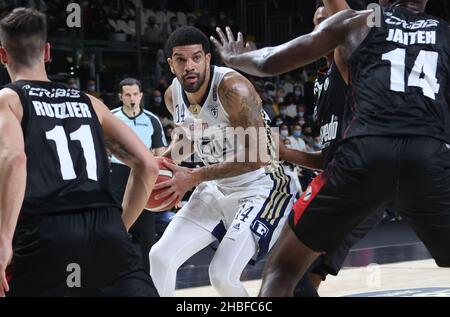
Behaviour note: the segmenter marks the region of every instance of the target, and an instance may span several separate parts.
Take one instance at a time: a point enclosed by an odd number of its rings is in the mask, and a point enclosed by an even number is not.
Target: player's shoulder
[[[230,69],[224,74],[218,88],[219,94],[223,94],[230,90],[234,90],[242,92],[250,91],[254,91],[254,86],[246,77],[234,70]]]
[[[14,90],[10,88],[6,87],[0,90],[0,106],[8,106],[14,110],[21,105],[20,97],[18,93]]]
[[[19,96],[17,92],[11,88],[7,87],[0,89],[0,101],[6,101],[14,99],[19,99]]]

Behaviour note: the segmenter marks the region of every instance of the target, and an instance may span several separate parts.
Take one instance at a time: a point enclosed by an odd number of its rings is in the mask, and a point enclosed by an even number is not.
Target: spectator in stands
[[[289,145],[292,145],[292,143],[290,139],[290,129],[288,125],[287,124],[283,124],[279,127],[280,129],[280,136],[283,141],[287,141],[288,144],[289,142]],[[286,142],[284,143],[286,144]]]
[[[287,124],[288,126],[292,126],[294,124],[294,120],[287,115],[287,108],[284,104],[279,107],[279,116],[275,117],[275,121],[281,120],[281,122]]]
[[[315,140],[313,136],[313,134],[312,125],[307,122],[307,123],[302,126],[302,137],[305,142],[307,146],[307,150],[310,152],[315,152],[314,149]]]
[[[306,112],[306,108],[304,105],[300,104],[299,106],[298,104],[296,111],[296,115],[294,119],[296,123],[298,123],[302,122],[302,127],[306,122],[307,120],[306,116],[307,116]]]
[[[154,16],[148,16],[147,26],[144,31],[144,35],[143,39],[145,43],[154,44],[161,44],[163,40],[162,37],[162,31],[160,27],[156,24],[156,17]]]
[[[100,99],[101,98],[101,94],[97,91],[97,83],[95,79],[93,78],[92,78],[87,81],[86,89],[83,92],[87,94],[95,97]]]
[[[299,124],[295,124],[294,127],[292,135],[289,139],[290,139],[291,143],[291,148],[300,151],[307,151],[306,143],[305,142],[302,137],[303,133],[302,128]]]
[[[160,90],[155,89],[151,94],[151,97],[149,106],[146,106],[146,109],[157,115],[162,121],[164,125],[168,122],[168,118],[172,117],[170,113],[167,109],[164,103],[164,99]]]
[[[67,86],[74,89],[79,89],[78,82],[78,80],[77,79],[73,77],[69,77],[66,82]]]
[[[168,32],[169,30],[169,34],[170,34],[176,30],[176,29],[180,28],[180,25],[177,17],[175,16],[174,16],[170,18],[169,27]]]
[[[187,26],[195,26],[196,24],[196,18],[192,15],[188,15],[187,20]]]
[[[78,78],[80,79],[80,88],[82,91],[87,90],[87,84],[89,80],[90,79],[94,77],[95,77],[95,58],[94,54],[90,53],[85,53],[82,57],[80,61],[80,65],[77,70],[78,74]]]

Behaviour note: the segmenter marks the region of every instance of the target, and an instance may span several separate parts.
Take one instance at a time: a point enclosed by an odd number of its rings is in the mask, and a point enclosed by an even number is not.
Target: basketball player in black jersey
[[[64,85],[49,81],[44,65],[50,56],[50,47],[46,40],[46,16],[32,9],[18,8],[0,21],[1,57],[13,82],[0,91],[0,296],[78,296],[148,296],[157,295],[153,285],[130,241],[127,232],[142,211],[155,182],[158,168],[150,152],[134,133],[124,124],[113,116],[102,102]],[[106,146],[115,155],[128,164],[132,170],[123,204],[123,213],[111,194]]]
[[[306,153],[296,153],[291,150],[280,147],[280,157],[305,167],[305,163],[315,158],[318,162],[313,164],[310,168],[316,168],[320,163],[320,169],[325,169],[331,161],[341,141],[341,134],[346,99],[348,88],[346,84],[334,62],[334,51],[326,56],[327,66],[318,71],[314,92],[314,122],[320,129],[323,148],[319,155]],[[299,283],[295,289],[294,296],[313,296],[311,284],[317,289],[323,279],[324,281],[328,274],[336,276],[342,267],[351,248],[377,225],[381,222],[384,210],[380,209],[357,226],[346,238],[336,251],[319,257],[310,269],[309,277],[305,276]],[[314,23],[316,27],[331,15],[349,8],[357,10],[364,9],[363,3],[359,1],[333,0],[317,1],[317,9],[314,16]],[[310,156],[304,162],[300,160],[306,156]],[[313,181],[311,187],[316,186]]]
[[[215,41],[227,63],[255,75],[263,76],[286,72],[307,64],[336,49],[335,62],[350,89],[344,120],[343,141],[327,168],[316,182],[317,187],[307,191],[295,208],[290,220],[269,259],[263,278],[261,296],[291,296],[296,282],[320,254],[333,252],[353,228],[380,207],[392,201],[403,218],[413,227],[440,267],[450,266],[450,118],[449,104],[450,54],[450,34],[448,23],[424,13],[427,0],[408,0],[379,1],[383,8],[379,17],[372,11],[343,11],[326,20],[316,31],[279,46],[236,55],[237,45],[243,45],[242,34],[236,43],[228,27],[227,34],[234,41],[223,46]]]

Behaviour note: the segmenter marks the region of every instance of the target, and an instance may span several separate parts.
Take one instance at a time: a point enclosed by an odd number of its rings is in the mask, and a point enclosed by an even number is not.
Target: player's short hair
[[[127,78],[123,80],[119,83],[119,93],[122,93],[123,91],[123,87],[126,86],[132,86],[136,85],[139,87],[139,91],[142,92],[142,85],[140,81],[134,78]]]
[[[45,14],[30,8],[17,8],[0,20],[0,38],[1,44],[7,51],[14,62],[20,65],[29,67],[34,65],[38,61],[42,54],[47,40],[47,22]]]
[[[173,48],[175,47],[191,45],[201,44],[205,53],[210,53],[210,49],[211,47],[210,42],[206,35],[200,30],[194,27],[190,26],[185,26],[175,30],[169,37],[166,44],[165,50],[168,57],[171,57],[173,53]]]
[[[354,10],[363,10],[366,8],[365,5],[364,1],[360,0],[346,0],[350,8]],[[316,9],[320,7],[323,7],[324,5],[322,0],[316,0]]]

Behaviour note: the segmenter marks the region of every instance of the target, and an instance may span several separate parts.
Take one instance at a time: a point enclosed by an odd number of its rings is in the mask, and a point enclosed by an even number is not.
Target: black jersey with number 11
[[[351,58],[349,102],[345,118],[345,129],[344,138],[373,135],[388,136],[428,136],[450,143],[450,91],[449,87],[450,73],[450,38],[449,25],[444,21],[426,14],[417,14],[400,7],[395,7],[382,12],[381,26],[372,29],[367,37]]]
[[[112,206],[117,206],[110,189],[108,161],[102,129],[90,100],[86,95],[75,89],[71,89],[61,84],[49,82],[33,81],[19,81],[6,86],[15,91],[19,95],[23,109],[22,127],[25,141],[25,151],[27,158],[27,183],[25,197],[21,213],[25,216],[77,211]]]

